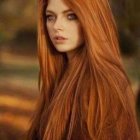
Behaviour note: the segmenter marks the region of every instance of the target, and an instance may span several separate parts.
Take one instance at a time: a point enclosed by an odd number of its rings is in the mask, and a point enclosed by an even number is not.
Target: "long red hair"
[[[85,140],[125,140],[129,139],[134,140],[138,140],[138,129],[136,120],[134,98],[130,83],[123,68],[120,56],[119,46],[117,37],[118,37],[115,23],[108,0],[63,0],[75,12],[82,26],[85,41],[85,45],[78,49],[70,64],[69,64],[65,53],[61,53],[56,51],[48,35],[46,27],[46,21],[45,12],[48,2],[47,0],[38,0],[38,49],[40,69],[39,80],[40,95],[35,113],[32,120],[32,124],[29,131],[28,136],[30,140],[60,140],[64,139],[71,140],[78,140],[76,139]]]

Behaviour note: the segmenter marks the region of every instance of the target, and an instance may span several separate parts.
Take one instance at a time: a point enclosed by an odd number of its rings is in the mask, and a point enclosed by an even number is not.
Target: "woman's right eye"
[[[55,20],[55,16],[51,15],[46,15],[46,20],[49,21],[54,21]]]

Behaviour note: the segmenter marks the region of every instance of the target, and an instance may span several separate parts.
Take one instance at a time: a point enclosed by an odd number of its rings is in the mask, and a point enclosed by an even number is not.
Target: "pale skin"
[[[73,11],[61,0],[50,0],[46,9],[46,17],[47,17],[46,21],[46,25],[48,32],[50,38],[53,44],[57,51],[61,52],[65,52],[67,55],[69,61],[71,60],[73,56],[76,49],[82,45],[83,45],[84,41],[83,37],[82,28],[80,23],[77,17]],[[62,36],[68,39],[60,43],[56,43],[54,39],[54,37],[57,35]]]

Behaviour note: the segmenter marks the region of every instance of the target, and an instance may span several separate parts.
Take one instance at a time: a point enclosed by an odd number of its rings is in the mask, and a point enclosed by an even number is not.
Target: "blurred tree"
[[[36,27],[36,2],[33,0],[28,1],[28,0],[21,1],[17,0],[8,0],[10,1],[5,0],[1,0],[0,3],[0,18],[0,41],[4,41],[1,39],[13,39],[16,35],[17,32],[22,29],[22,30],[27,29],[33,29],[33,31]]]
[[[138,48],[140,44],[139,45],[140,35],[140,1],[138,0],[119,0],[121,1],[115,0],[111,0],[111,3],[114,15],[115,15],[119,31],[120,35],[120,46],[123,54],[127,55],[131,55],[135,53]]]

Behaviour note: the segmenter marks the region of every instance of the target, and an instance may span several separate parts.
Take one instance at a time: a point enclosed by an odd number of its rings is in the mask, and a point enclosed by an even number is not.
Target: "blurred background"
[[[39,67],[37,57],[37,33],[36,29],[37,19],[37,0],[26,0],[22,1],[16,0],[0,0],[0,140],[26,140],[26,132],[30,125],[30,118],[33,112],[37,98],[39,94],[38,89],[38,75]],[[110,1],[114,16],[118,27],[119,35],[120,48],[122,55],[124,66],[130,79],[132,86],[136,99],[136,107],[138,124],[140,125],[140,0],[113,0]]]

